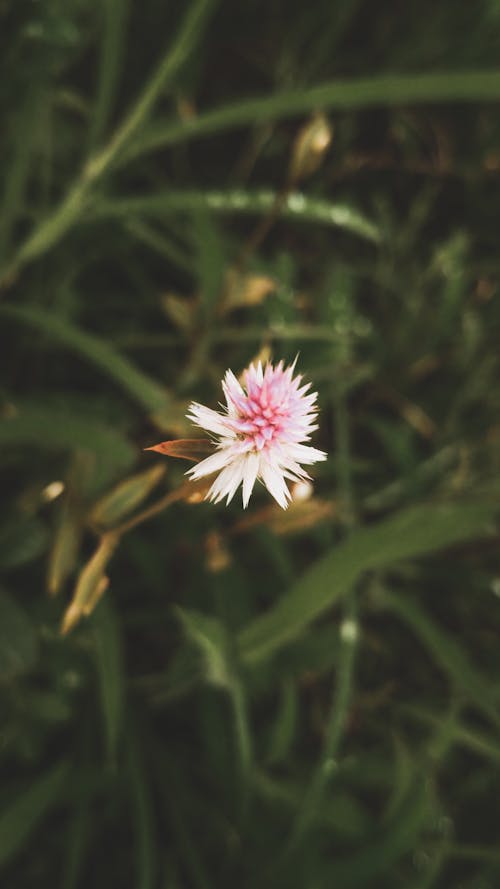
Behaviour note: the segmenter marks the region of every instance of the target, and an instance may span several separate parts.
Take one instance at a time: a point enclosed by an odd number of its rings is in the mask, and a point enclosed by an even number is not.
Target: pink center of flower
[[[283,433],[290,416],[289,403],[289,394],[279,382],[264,380],[261,385],[252,384],[248,385],[248,394],[231,393],[231,398],[237,410],[237,416],[231,418],[233,428],[249,446],[249,449],[260,451],[268,445],[273,444]]]

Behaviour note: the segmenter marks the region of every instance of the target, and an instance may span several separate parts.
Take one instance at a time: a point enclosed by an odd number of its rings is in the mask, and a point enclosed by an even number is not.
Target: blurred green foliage
[[[500,415],[499,330],[500,2],[321,0],[317,3],[129,0],[0,0],[0,203],[0,776],[0,870],[10,887],[207,889],[260,886],[264,889],[496,889],[500,883],[500,568],[498,543]],[[224,369],[240,370],[259,353],[290,361],[298,352],[300,369],[320,392],[321,424],[316,443],[331,455],[317,470],[314,494],[282,514],[259,488],[247,511],[202,503],[203,489],[185,483],[182,463],[142,452],[162,438],[190,437],[185,408],[191,398],[216,406]]]

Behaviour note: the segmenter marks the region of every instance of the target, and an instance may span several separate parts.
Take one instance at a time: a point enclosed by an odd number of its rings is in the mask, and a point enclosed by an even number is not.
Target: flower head
[[[327,458],[325,453],[303,443],[317,427],[314,423],[317,414],[316,393],[309,393],[310,383],[302,385],[302,375],[293,376],[296,363],[286,368],[281,361],[275,366],[268,362],[263,370],[261,363],[251,365],[244,371],[242,386],[230,369],[226,372],[222,385],[226,401],[224,411],[219,412],[197,403],[191,403],[187,417],[195,424],[213,435],[216,451],[187,472],[194,480],[213,473],[219,472],[207,495],[210,500],[218,502],[225,497],[228,505],[241,483],[243,504],[246,508],[256,480],[260,479],[281,507],[287,508],[291,495],[285,480],[299,481],[310,478],[300,464],[309,465]]]

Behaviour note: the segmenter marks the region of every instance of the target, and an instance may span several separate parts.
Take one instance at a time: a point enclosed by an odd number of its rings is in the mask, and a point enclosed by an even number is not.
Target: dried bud
[[[276,291],[276,281],[271,276],[255,274],[242,274],[233,268],[226,273],[223,296],[221,303],[221,312],[229,312],[238,308],[251,307],[261,304],[270,294]]]
[[[65,635],[76,626],[82,616],[88,616],[98,602],[108,585],[108,579],[104,573],[118,543],[119,537],[112,532],[107,532],[101,539],[96,550],[79,575],[72,600],[63,617],[61,629],[61,634]]]
[[[295,183],[315,172],[320,166],[333,137],[333,128],[324,114],[318,112],[300,130],[294,144],[289,169],[289,178],[291,182]]]

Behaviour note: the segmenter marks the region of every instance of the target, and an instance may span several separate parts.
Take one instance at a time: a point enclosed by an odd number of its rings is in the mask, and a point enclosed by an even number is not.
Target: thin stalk
[[[168,493],[150,506],[112,530],[114,535],[121,536],[148,520],[154,517],[172,504],[180,500],[186,499],[191,496],[196,496],[198,492],[207,487],[207,483],[205,479],[201,483],[189,482]]]
[[[336,769],[338,752],[343,738],[348,718],[352,694],[356,647],[358,636],[358,606],[356,593],[352,591],[347,602],[340,630],[341,643],[339,653],[339,664],[336,677],[336,688],[332,703],[320,762],[313,776],[292,831],[290,849],[294,848],[307,831],[320,808],[325,789]]]
[[[149,83],[125,119],[119,127],[106,147],[88,163],[87,168],[90,177],[96,178],[109,167],[125,144],[141,126],[165,86],[177,72],[189,56],[194,47],[196,39],[200,33],[204,21],[211,9],[215,4],[214,0],[196,0],[188,11],[172,49],[165,54]]]

